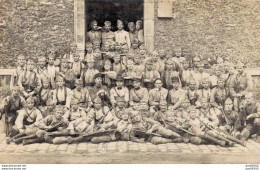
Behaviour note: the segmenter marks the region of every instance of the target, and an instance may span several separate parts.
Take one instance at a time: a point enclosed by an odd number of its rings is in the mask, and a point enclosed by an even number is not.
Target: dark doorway
[[[98,21],[98,26],[103,27],[105,21],[110,21],[112,24],[112,31],[116,31],[117,30],[116,25],[117,20],[119,19],[123,21],[125,26],[125,30],[129,31],[128,30],[127,26],[129,22],[135,22],[138,20],[142,20],[143,22],[143,10],[144,12],[143,5],[144,5],[143,0],[86,0],[86,18],[87,26],[86,24],[87,29],[85,30],[90,30],[90,22],[94,20]]]

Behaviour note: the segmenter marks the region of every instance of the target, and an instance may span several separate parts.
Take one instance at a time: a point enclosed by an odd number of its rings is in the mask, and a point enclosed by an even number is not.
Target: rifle
[[[148,133],[144,131],[138,130],[134,130],[135,134],[135,136],[138,136],[136,137],[141,136],[145,138],[149,138],[149,136],[154,136],[161,137],[163,136],[155,133]]]

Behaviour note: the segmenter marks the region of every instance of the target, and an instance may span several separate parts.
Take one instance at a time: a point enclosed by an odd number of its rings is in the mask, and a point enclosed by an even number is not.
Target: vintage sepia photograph
[[[0,0],[0,164],[149,164],[260,164],[260,0]],[[244,168],[250,170],[259,170],[256,166]]]

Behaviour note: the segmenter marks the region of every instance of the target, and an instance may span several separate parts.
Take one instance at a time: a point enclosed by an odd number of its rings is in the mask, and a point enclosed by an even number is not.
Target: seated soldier
[[[198,101],[199,95],[198,89],[197,88],[196,81],[194,79],[190,79],[189,82],[187,90],[187,95],[189,102],[190,100],[191,105],[195,106],[197,101]]]
[[[108,42],[115,41],[115,33],[111,31],[111,22],[109,21],[105,21],[104,24],[104,31],[102,33],[102,44],[104,44]]]
[[[153,117],[155,121],[157,121],[161,123],[163,125],[164,125],[164,121],[166,120],[167,104],[167,102],[165,101],[160,101],[159,106],[159,107],[156,111],[155,109],[154,117]]]
[[[18,83],[19,77],[23,71],[24,72],[26,69],[26,59],[24,55],[20,54],[17,58],[17,62],[18,66],[16,67],[15,72],[13,76],[13,80],[11,80],[11,86],[16,85]]]
[[[110,42],[105,42],[107,43],[103,43],[103,46],[101,54],[102,54],[102,58],[104,61],[108,60],[112,61],[113,59],[113,54],[114,53],[110,52]]]
[[[219,79],[223,79],[224,83],[226,80],[224,73],[223,75],[222,69],[223,69],[220,65],[216,65],[214,69],[214,75],[210,76],[209,78],[211,85],[211,87],[212,89],[217,86],[218,82]]]
[[[172,78],[172,84],[173,88],[169,91],[168,98],[168,105],[169,105],[168,109],[173,110],[174,110],[178,109],[181,105],[182,99],[183,101],[186,97],[187,99],[187,92],[180,87],[179,80],[177,77],[173,77],[175,78]]]
[[[115,104],[111,112],[115,117],[120,118],[122,113],[125,112],[126,108],[127,108],[127,104],[125,103],[127,103],[124,98],[124,96],[120,97],[117,97],[116,95],[115,100]]]
[[[195,71],[195,75],[194,78],[197,84],[197,88],[200,89],[202,88],[202,84],[201,83],[204,78],[209,78],[210,76],[209,74],[204,71],[204,64],[201,62],[200,61],[197,65],[197,67]]]
[[[127,67],[124,71],[122,75],[126,81],[126,84],[125,84],[128,89],[131,89],[133,86],[133,78],[139,76],[140,76],[134,69],[134,61],[132,60],[127,60]]]
[[[93,44],[90,42],[86,43],[86,47],[85,45],[86,49],[86,54],[84,59],[83,62],[86,63],[88,59],[89,60],[91,58],[93,58],[93,52],[94,52],[93,48]]]
[[[87,110],[85,111],[88,112],[92,106],[93,104],[91,100],[91,98],[89,94],[89,91],[85,88],[83,88],[83,81],[79,79],[78,78],[75,82],[76,89],[75,87],[75,89],[71,91],[71,99],[74,100],[72,99],[77,99],[79,102],[79,106]]]
[[[251,135],[256,134],[256,141],[259,142],[260,140],[260,104],[254,100],[252,92],[248,92],[246,93],[245,94],[245,101],[244,105],[241,110],[240,116],[242,128],[243,129],[241,133],[242,138],[240,139],[247,140]]]
[[[57,139],[53,138],[55,137],[48,136],[47,132],[58,131],[64,131],[64,130],[67,126],[68,125],[64,122],[62,117],[63,113],[63,106],[56,106],[55,109],[55,111],[53,115],[49,115],[43,119],[34,124],[34,128],[32,129],[27,130],[7,140],[8,145],[12,141],[16,143],[16,144],[23,143],[23,145],[26,145],[34,143],[40,143],[45,142],[52,143],[56,143]]]
[[[159,49],[158,54],[158,55],[161,62],[166,63],[167,59],[166,53],[164,49],[163,48]]]
[[[57,89],[53,90],[53,100],[56,104],[57,105],[64,105],[68,108],[70,107],[71,93],[71,89],[70,89],[66,87],[65,86],[64,78],[62,77],[57,77],[56,82],[56,88]]]
[[[145,117],[150,118],[152,119],[154,115],[155,111],[156,110],[151,110],[150,111],[149,106],[146,100],[141,100],[139,106],[136,110],[139,111],[140,114]]]
[[[138,38],[137,37],[137,35],[135,33],[135,24],[133,22],[129,22],[128,25],[129,32],[129,36],[131,44],[131,46],[132,46],[134,39]]]
[[[154,81],[154,84],[155,88],[151,89],[149,92],[149,101],[150,109],[153,110],[154,110],[154,107],[158,107],[161,101],[166,101],[167,99],[168,94],[168,90],[162,87],[163,83],[162,85],[162,80],[158,78]]]
[[[102,85],[102,76],[103,78],[102,74],[99,73],[95,75],[94,78],[95,85],[94,86],[89,88],[89,93],[92,101],[97,97],[101,98],[101,99],[104,103],[106,105],[110,105],[110,100],[108,88],[106,86]]]
[[[140,59],[142,64],[144,65],[145,64],[148,57],[146,53],[146,50],[144,44],[143,44],[139,46],[139,52],[138,52],[140,55]]]
[[[102,72],[103,71],[104,61],[102,58],[101,51],[99,49],[95,49],[97,50],[94,50],[93,56],[94,62],[94,69],[99,70],[97,71]]]
[[[143,81],[144,87],[145,87],[149,90],[153,88],[153,85],[155,80],[160,78],[160,75],[158,71],[153,69],[154,65],[152,61],[153,60],[148,60],[146,64],[146,66],[145,70],[142,74]]]
[[[26,101],[26,107],[20,110],[19,110],[18,114],[19,113],[17,118],[15,122],[15,126],[13,126],[13,130],[18,133],[21,133],[34,128],[34,124],[36,124],[42,119],[42,115],[41,113],[35,106],[36,101],[35,100],[33,97],[29,97]],[[15,134],[14,132],[13,134]]]
[[[41,111],[43,118],[47,117],[49,115],[53,115],[54,113],[54,109],[56,105],[56,104],[52,99],[48,99],[46,102],[46,106],[39,106],[39,110]]]
[[[135,110],[138,104],[139,106],[140,101],[144,100],[144,101],[148,102],[149,98],[148,90],[145,88],[141,87],[141,79],[138,77],[137,77],[133,79],[133,84],[134,88],[130,90],[130,94],[129,105],[134,108]]]
[[[241,123],[240,118],[238,112],[234,111],[233,108],[233,103],[231,99],[229,98],[228,97],[225,101],[225,103],[224,108],[222,113],[219,117],[219,128],[224,131],[232,135],[232,136],[239,137],[237,136],[241,137],[239,130],[241,127]]]
[[[46,103],[48,99],[52,99],[53,98],[52,94],[53,96],[53,92],[50,86],[50,80],[45,78],[43,79],[42,80],[42,86],[40,90],[38,95],[39,99],[39,103],[37,103],[41,106],[46,106]]]
[[[48,80],[50,84],[50,87],[53,88],[55,87],[51,87],[51,84],[55,84],[54,82],[50,82],[55,80],[53,79],[51,79],[50,74],[49,76],[48,71],[46,66],[47,64],[46,57],[43,56],[39,58],[38,61],[36,73],[38,74],[41,80],[42,85],[43,84],[43,80]]]
[[[169,59],[168,59],[166,63],[165,68],[162,73],[161,75],[164,87],[168,89],[168,90],[172,89],[172,78],[174,78],[174,77],[178,79],[179,80],[179,84],[181,88],[181,81],[179,73],[179,67],[171,58]]]
[[[0,106],[0,121],[4,113],[5,119],[5,125],[4,129],[6,134],[6,136],[13,136],[12,132],[12,128],[15,124],[15,121],[18,115],[17,111],[23,108],[26,104],[25,99],[19,95],[20,90],[19,86],[16,85],[11,87],[11,95],[3,99]]]
[[[199,101],[203,98],[204,98],[208,99],[208,103],[210,101],[211,91],[209,83],[209,79],[208,78],[204,78],[202,81],[202,88],[198,90],[198,100],[196,104],[197,107],[200,107]]]
[[[188,85],[190,79],[194,78],[195,73],[194,72],[194,71],[190,69],[190,64],[188,60],[184,60],[183,62],[183,66],[181,70],[180,71],[180,78],[182,85],[183,88],[186,88]],[[167,66],[167,63],[166,64]]]
[[[84,82],[85,86],[94,86],[94,79],[95,75],[99,73],[99,71],[98,70],[94,68],[95,62],[96,61],[92,58],[88,58],[87,61],[88,68],[87,69],[85,73],[84,74]]]
[[[47,68],[49,77],[50,75],[51,83],[51,87],[53,88],[57,87],[55,85],[55,80],[57,77],[58,72],[60,71],[59,66],[58,68],[55,64],[55,58],[56,60],[55,54],[52,54],[52,53],[48,55],[48,61]]]
[[[113,87],[110,91],[110,97],[112,106],[115,107],[116,103],[116,97],[123,97],[126,103],[126,107],[128,106],[129,98],[129,90],[124,85],[124,80],[122,76],[118,75],[116,79],[116,87]]]
[[[140,114],[137,112],[131,112],[131,119],[133,127],[133,129],[132,136],[142,138],[147,138],[146,136],[148,136],[148,138],[147,140],[152,143],[155,144],[168,143],[173,142],[174,139],[180,137],[180,135],[168,129],[167,129],[160,125],[160,123],[148,118],[144,117]],[[159,134],[157,135],[153,135],[153,131],[155,134]]]
[[[151,61],[154,68],[154,70],[158,71],[160,75],[161,75],[165,68],[165,66],[164,62],[159,59],[158,52],[156,51],[155,50],[152,54],[152,60]]]
[[[212,90],[210,100],[211,106],[221,110],[222,112],[224,105],[225,101],[227,98],[227,92],[224,86],[224,80],[220,78],[220,79],[217,80],[217,86]]]
[[[140,74],[141,74],[145,71],[145,67],[146,66],[142,65],[141,60],[141,56],[139,54],[135,54],[133,59],[135,63],[134,68],[134,70]]]
[[[24,72],[23,71],[19,77],[18,84],[22,93],[23,93],[24,97],[27,98],[31,96],[35,96],[39,91],[41,87],[41,80],[38,74],[34,71],[35,61],[32,59],[28,59],[27,62],[27,68]]]
[[[131,50],[130,48],[129,53],[136,55],[137,55],[139,51],[138,46],[139,48],[139,41],[136,37],[135,39],[133,39],[131,46]]]

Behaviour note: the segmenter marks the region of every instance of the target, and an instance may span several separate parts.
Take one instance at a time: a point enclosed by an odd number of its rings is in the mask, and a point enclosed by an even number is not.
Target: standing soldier
[[[154,108],[158,108],[160,104],[162,101],[166,101],[167,99],[168,94],[168,90],[162,87],[162,80],[158,78],[154,81],[154,84],[155,88],[151,89],[149,92],[149,101],[150,109],[153,110],[157,110]]]
[[[209,81],[209,79],[208,78],[204,78],[202,81],[202,89],[199,89],[198,92],[198,100],[199,102],[200,100],[202,98],[206,98],[208,101],[209,103],[211,95],[211,91],[212,91],[209,86],[210,86]],[[198,106],[199,106],[201,105],[198,103],[200,102],[196,103],[199,104]]]
[[[257,142],[259,142],[260,140],[260,104],[254,101],[253,95],[252,92],[249,92],[245,93],[245,103],[243,107],[242,108],[240,115],[241,120],[241,124],[243,129],[241,133],[242,138],[243,140],[247,140],[248,139],[250,135],[256,134],[257,136]]]
[[[48,64],[47,66],[48,74],[50,77],[51,83],[51,87],[54,88],[55,88],[55,82],[56,76],[59,71],[59,67],[57,67],[54,65],[55,57],[53,54],[50,54],[48,57]]]
[[[180,71],[180,77],[181,83],[183,88],[187,88],[189,80],[195,77],[195,75],[194,71],[190,69],[190,64],[188,60],[184,60],[183,62],[183,66],[181,70]],[[166,65],[168,64],[167,62]]]
[[[133,22],[129,22],[128,25],[129,31],[129,35],[131,44],[132,44],[134,39],[137,38],[137,34],[135,32],[135,24]]]
[[[88,112],[92,106],[93,104],[90,97],[89,92],[86,88],[83,88],[83,81],[79,79],[78,78],[75,82],[75,86],[76,86],[71,92],[71,100],[76,99],[79,101],[79,106],[87,110],[85,111]]]
[[[201,85],[203,79],[205,78],[209,78],[210,76],[208,73],[204,72],[204,64],[201,62],[200,62],[196,64],[195,73],[195,77],[194,77],[197,83],[198,90],[199,89],[203,88],[202,87],[202,83]]]
[[[17,58],[18,66],[15,70],[14,77],[12,78],[14,78],[12,83],[14,83],[11,85],[16,85],[18,83],[19,77],[23,71],[24,72],[26,69],[26,60],[25,56],[21,54],[21,56],[20,54]]]
[[[102,32],[102,44],[104,44],[108,42],[110,43],[110,42],[115,40],[115,33],[111,31],[111,22],[109,21],[105,21],[104,24],[104,32]]]
[[[99,32],[98,27],[99,29],[97,21],[95,20],[90,23],[91,29],[91,31],[87,32],[87,36],[86,38],[87,42],[92,42],[90,43],[94,44],[94,41],[97,40],[99,41],[99,47],[100,45],[102,35],[100,31]]]
[[[74,53],[73,56],[74,62],[73,62],[71,67],[74,72],[74,74],[77,80],[78,79],[83,79],[83,74],[85,69],[85,65],[79,60],[80,55],[76,53]]]
[[[148,90],[145,88],[141,87],[141,78],[137,78],[137,77],[133,79],[133,84],[134,88],[130,90],[130,98],[129,102],[130,106],[134,108],[135,109],[136,109],[141,101],[142,100],[146,101],[148,104],[149,98]]]
[[[83,62],[87,62],[87,60],[90,60],[88,59],[93,58],[94,49],[93,48],[93,44],[91,42],[87,42],[86,45],[86,50],[85,61]]]
[[[127,106],[128,106],[129,98],[129,92],[128,88],[124,86],[124,80],[122,76],[118,75],[116,79],[116,87],[113,87],[110,91],[110,97],[112,106],[115,107],[116,103],[116,97],[123,97],[125,101],[126,105]]]
[[[235,68],[233,64],[231,62],[229,66],[229,71],[226,77],[227,77],[226,84],[225,82],[225,87],[227,91],[228,96],[231,97],[230,89],[231,81],[232,83],[234,76],[235,78]]]
[[[175,110],[178,109],[181,105],[182,101],[186,98],[187,98],[187,92],[181,88],[179,83],[179,79],[175,77],[173,77],[172,80],[172,84],[173,88],[169,91],[168,98],[168,103],[169,107],[167,107],[171,110]]]
[[[152,60],[148,60],[146,64],[146,66],[145,70],[142,75],[143,81],[144,86],[148,89],[149,89],[149,90],[153,88],[153,84],[155,80],[160,78],[160,75],[158,71],[153,69],[154,64],[153,64]]]
[[[18,84],[22,92],[25,97],[26,98],[31,97],[29,96],[37,95],[41,87],[41,80],[39,76],[34,70],[35,61],[32,59],[28,59],[27,64],[27,69],[21,73],[21,75],[19,77]]]
[[[247,90],[251,89],[251,77],[245,72],[244,71],[244,65],[240,62],[239,62],[236,67],[237,73],[234,77],[232,81],[230,83],[230,91],[231,97],[232,97],[234,102],[234,106],[237,112],[238,110],[239,112],[239,106],[244,98],[246,91],[249,91]]]
[[[114,63],[112,65],[112,70],[116,72],[118,76],[119,75],[123,75],[122,74],[126,68],[124,64],[122,64],[121,58],[120,54],[116,53],[114,56]]]
[[[193,78],[191,79],[190,80],[188,85],[187,94],[188,100],[190,101],[191,105],[195,106],[197,103],[199,97],[199,93],[197,87],[196,82]]]
[[[126,85],[125,83],[126,87],[128,87],[130,90],[133,86],[133,78],[138,76],[142,76],[141,75],[137,75],[139,74],[134,70],[134,61],[132,60],[127,60],[127,68],[122,75],[126,81]]]
[[[124,27],[124,25],[122,21],[121,20],[117,20],[117,25],[118,31],[115,32],[115,42],[119,43],[120,44],[127,44],[128,48],[129,50],[131,46],[131,44],[129,34],[128,32],[123,29]]]
[[[62,60],[60,72],[59,70],[58,75],[64,78],[65,83],[65,87],[72,89],[74,88],[75,75],[73,70],[69,67],[69,62],[67,58],[63,58]]]
[[[151,60],[153,63],[154,70],[157,70],[160,74],[161,75],[164,70],[165,66],[164,62],[160,60],[159,56],[157,51],[154,51],[152,54],[152,60]]]
[[[104,71],[100,73],[103,74],[103,84],[107,86],[109,89],[115,85],[115,81],[117,74],[116,72],[112,70],[112,64],[110,60],[109,59],[105,61],[104,64]]]
[[[19,86],[15,85],[11,87],[11,95],[6,97],[1,103],[0,108],[0,117],[1,119],[4,113],[5,115],[5,130],[6,136],[13,136],[12,132],[12,128],[15,124],[15,121],[18,115],[17,111],[23,108],[26,104],[25,99],[19,95],[20,90]]]
[[[135,32],[137,35],[137,37],[140,43],[144,43],[144,37],[143,26],[143,22],[141,20],[137,20],[139,21],[136,21],[136,28]]]
[[[49,75],[48,72],[46,65],[46,58],[42,56],[42,57],[39,58],[38,61],[37,73],[39,76],[41,80],[42,83],[43,83],[42,81],[45,80],[49,80],[49,81],[51,80]],[[50,85],[55,83],[53,82],[48,82],[51,83]],[[55,87],[50,87],[53,88]]]
[[[211,87],[212,89],[217,86],[218,82],[217,84],[218,79],[223,79],[224,83],[226,81],[225,78],[225,76],[222,71],[223,68],[219,65],[216,65],[214,69],[214,75],[210,76],[209,78],[211,83]]]
[[[50,87],[50,80],[48,78],[44,78],[43,80],[42,78],[42,86],[40,90],[38,95],[39,99],[39,105],[42,106],[46,106],[46,103],[48,99],[52,99],[53,98],[52,94],[53,96],[53,92],[51,88]]]
[[[88,58],[90,59],[87,59],[87,63],[88,67],[85,73],[84,74],[84,80],[85,86],[93,86],[94,84],[94,76],[100,72],[98,70],[94,68],[95,62],[96,61],[92,58]]]
[[[161,75],[164,87],[168,89],[169,91],[172,87],[172,78],[174,78],[174,77],[178,79],[181,87],[181,83],[179,73],[179,67],[172,59],[168,59],[166,63],[165,69],[164,70]]]
[[[56,104],[57,105],[64,105],[68,108],[70,107],[71,93],[71,89],[70,89],[66,87],[65,86],[64,78],[62,77],[57,77],[56,82],[57,86],[56,89],[53,90],[53,100]]]

